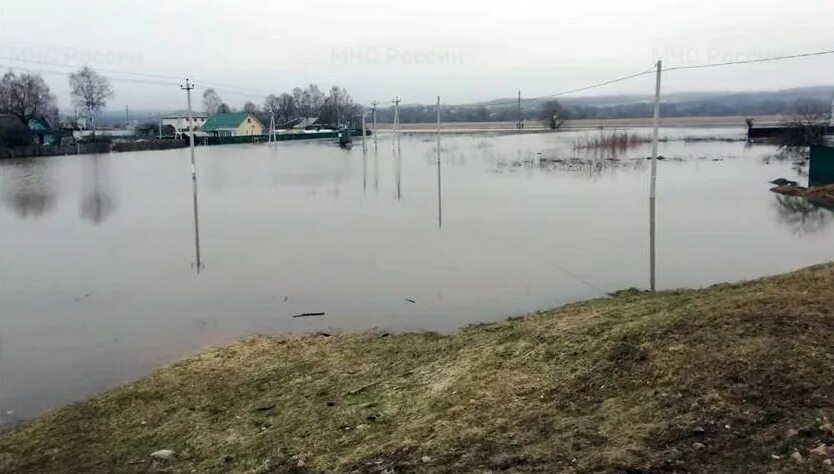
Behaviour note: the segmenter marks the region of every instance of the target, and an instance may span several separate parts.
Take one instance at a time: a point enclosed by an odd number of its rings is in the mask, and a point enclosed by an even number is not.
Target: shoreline
[[[711,116],[697,117],[660,117],[660,127],[737,127],[746,129],[745,116]],[[574,130],[606,128],[639,128],[652,126],[652,118],[623,118],[621,119],[591,119],[569,120],[558,130]],[[441,132],[450,133],[502,132],[513,133],[520,132],[515,127],[515,122],[441,122]],[[401,132],[414,133],[426,133],[436,131],[437,123],[401,123]],[[526,128],[519,130],[523,133],[543,133],[552,132],[543,121],[525,121]],[[752,116],[756,125],[778,125],[787,118],[780,115]],[[377,130],[387,132],[393,130],[393,124],[377,122]],[[368,129],[372,129],[373,125],[366,125]]]
[[[467,326],[454,333],[322,333],[283,337],[254,337],[162,367],[135,382],[48,413],[0,435],[0,472],[195,470],[199,472],[251,471],[340,472],[513,470],[517,471],[584,472],[673,469],[682,472],[787,471],[802,465],[804,469],[825,469],[826,455],[813,454],[818,445],[834,445],[829,421],[834,419],[834,351],[829,343],[834,337],[834,262],[780,275],[739,283],[713,285],[707,288],[649,293],[633,289],[501,322]],[[164,449],[174,453],[152,456]]]

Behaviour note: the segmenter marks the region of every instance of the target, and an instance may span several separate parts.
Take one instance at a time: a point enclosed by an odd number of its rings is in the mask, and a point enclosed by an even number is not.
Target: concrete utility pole
[[[374,142],[376,145],[377,141],[377,131],[376,112],[378,104],[378,101],[373,101],[371,102],[372,110],[372,118],[373,126],[372,133],[374,137]]]
[[[658,134],[660,111],[661,77],[662,71],[662,61],[658,60],[656,64],[656,81],[653,123],[652,148],[650,180],[650,287],[651,291],[655,291],[656,287],[656,188],[656,184],[658,145]]]
[[[436,145],[437,149],[437,176],[438,198],[438,225],[440,229],[442,226],[442,204],[441,171],[441,145],[440,140],[441,126],[440,115],[441,107],[440,96],[437,96],[437,135],[436,139],[437,141]]]
[[[191,92],[194,88],[194,86],[187,77],[185,85],[181,85],[181,89],[186,91],[187,95],[187,100],[188,122],[189,132],[190,151],[191,161],[192,179],[196,182],[196,169],[194,145],[194,136],[193,117],[191,103]]]
[[[522,120],[521,97],[521,90],[519,90],[518,93],[518,103],[517,107],[518,117],[517,129],[521,130],[522,126]]]
[[[399,135],[399,105],[403,97],[397,96],[391,101],[395,104],[394,119],[394,130],[397,136]]]

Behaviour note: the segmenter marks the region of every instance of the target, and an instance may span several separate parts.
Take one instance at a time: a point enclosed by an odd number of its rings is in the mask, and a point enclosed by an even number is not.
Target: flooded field
[[[555,134],[443,136],[442,143],[442,226],[439,218],[435,136],[403,136],[399,148],[385,135],[364,154],[360,145],[345,151],[328,142],[204,147],[197,148],[198,192],[194,200],[188,149],[52,158],[0,163],[0,414],[4,423],[14,423],[43,411],[134,379],[156,367],[203,348],[247,335],[326,330],[452,330],[468,323],[496,320],[648,283],[648,143],[615,152],[575,151],[573,143],[586,132],[574,131]],[[698,286],[777,273],[834,258],[833,212],[768,192],[770,180],[781,177],[807,184],[803,166],[777,156],[774,147],[745,145],[741,128],[672,128],[662,130],[658,171],[658,284],[661,289]],[[726,141],[698,141],[697,137],[718,137]],[[322,316],[292,317],[306,313],[326,313]]]

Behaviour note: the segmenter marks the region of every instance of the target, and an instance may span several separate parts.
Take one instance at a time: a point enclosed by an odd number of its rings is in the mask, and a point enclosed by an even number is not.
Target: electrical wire
[[[535,97],[507,100],[502,102],[457,104],[462,107],[480,105],[487,107],[500,107],[564,96],[598,88],[654,73],[656,69],[649,69],[643,71],[575,88]],[[664,68],[662,72],[711,68],[745,64],[760,63],[803,58],[834,54],[834,50],[824,50],[819,51],[763,58],[715,63],[675,66]],[[112,80],[124,82],[164,85],[169,86],[175,83],[155,80],[139,79],[118,76],[133,76],[151,79],[168,79],[180,81],[180,77],[168,75],[112,69],[98,68],[102,72],[119,75]],[[261,89],[240,87],[213,81],[204,81],[194,80],[198,85],[202,84],[228,93],[251,97],[261,97],[272,93]],[[15,62],[21,62],[68,68],[79,68],[83,66],[31,59],[0,56],[0,60]],[[68,72],[43,69],[32,70],[46,74],[59,74],[68,75]],[[18,68],[16,66],[0,63],[0,67]]]
[[[759,63],[802,58],[834,54],[834,50],[825,50],[821,51],[796,54],[746,60],[732,61],[717,63],[704,64],[700,65],[678,66],[663,69],[663,72],[666,72],[680,70],[697,69],[718,67],[725,66],[744,64]]]
[[[271,94],[271,92],[259,89],[235,86],[214,81],[204,81],[197,79],[192,79],[192,82],[196,83],[199,88],[211,87],[229,93],[253,97],[258,97]],[[118,69],[102,68],[96,68],[96,70],[105,73],[123,76],[134,76],[153,79],[169,79],[178,81],[182,81],[183,78],[178,76],[122,70]],[[31,59],[5,56],[0,56],[0,60],[5,61],[29,63],[57,67],[75,69],[79,69],[83,67],[82,65],[61,63]],[[117,77],[113,79],[124,82],[145,83],[151,84],[172,85],[172,83],[155,81],[146,81],[130,80],[121,77]],[[69,76],[70,72],[50,70],[38,70],[26,68],[28,70],[53,74],[65,74]],[[19,66],[4,64],[1,67],[19,68]]]

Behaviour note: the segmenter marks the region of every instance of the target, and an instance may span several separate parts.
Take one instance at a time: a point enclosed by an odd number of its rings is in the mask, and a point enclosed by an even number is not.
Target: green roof
[[[202,131],[210,132],[219,129],[224,129],[237,128],[245,119],[251,115],[251,114],[244,112],[238,113],[220,113],[210,116],[202,127]]]

